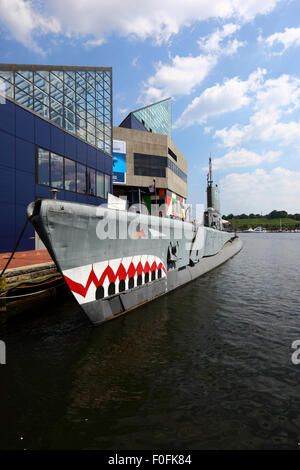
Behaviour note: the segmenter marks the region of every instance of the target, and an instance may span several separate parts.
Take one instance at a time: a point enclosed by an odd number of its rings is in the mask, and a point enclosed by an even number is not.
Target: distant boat
[[[250,233],[265,233],[268,231],[260,226],[259,226],[254,229],[251,227],[243,232]]]

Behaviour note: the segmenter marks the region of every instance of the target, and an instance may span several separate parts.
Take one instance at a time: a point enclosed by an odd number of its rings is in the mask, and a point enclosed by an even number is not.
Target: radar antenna
[[[212,162],[211,155],[210,153],[209,162],[209,186],[212,186],[213,181],[212,178]]]

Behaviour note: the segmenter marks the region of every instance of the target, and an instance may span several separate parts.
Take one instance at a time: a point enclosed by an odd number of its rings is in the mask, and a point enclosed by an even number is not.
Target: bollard
[[[0,295],[0,312],[6,312],[6,295],[2,295],[1,297]],[[0,279],[0,291],[4,291],[6,288],[6,280],[4,276],[3,275]]]

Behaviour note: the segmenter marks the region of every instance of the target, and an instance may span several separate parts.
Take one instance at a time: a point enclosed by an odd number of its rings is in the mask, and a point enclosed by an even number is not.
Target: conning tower
[[[209,161],[209,172],[207,176],[207,210],[205,213],[205,224],[206,226],[222,230],[223,226],[222,225],[222,217],[220,211],[220,195],[219,188],[217,184],[213,185],[212,170],[212,161],[210,156]]]

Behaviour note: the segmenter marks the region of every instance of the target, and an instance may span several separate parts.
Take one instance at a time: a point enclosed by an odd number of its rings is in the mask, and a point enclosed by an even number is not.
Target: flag
[[[148,188],[150,193],[154,193],[155,190],[154,185],[150,185]]]

